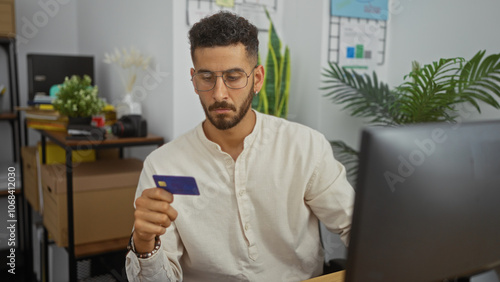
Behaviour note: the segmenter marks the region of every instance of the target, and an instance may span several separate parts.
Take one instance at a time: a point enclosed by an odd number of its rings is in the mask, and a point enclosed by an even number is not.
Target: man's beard
[[[216,102],[208,107],[208,108],[202,103],[207,119],[219,130],[226,130],[232,128],[238,124],[243,118],[251,107],[254,95],[250,89],[246,99],[237,111],[235,106],[224,101],[220,102]],[[211,111],[219,108],[230,109],[237,114],[230,119],[227,119],[225,114],[216,114]]]

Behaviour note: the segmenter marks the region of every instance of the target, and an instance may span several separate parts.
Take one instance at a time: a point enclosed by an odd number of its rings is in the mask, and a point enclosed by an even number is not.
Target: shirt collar
[[[246,151],[252,144],[261,130],[262,126],[262,116],[263,114],[253,109],[251,109],[256,115],[256,122],[254,128],[250,134],[245,137],[244,142],[244,151]],[[205,134],[203,128],[203,122],[202,122],[195,128],[196,134],[197,132],[198,137],[205,146],[211,149],[215,149],[221,151],[221,147],[216,143],[208,139]]]

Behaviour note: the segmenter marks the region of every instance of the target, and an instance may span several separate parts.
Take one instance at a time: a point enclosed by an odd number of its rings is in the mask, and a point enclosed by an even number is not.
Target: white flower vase
[[[142,114],[141,105],[139,102],[133,100],[132,94],[128,92],[118,104],[116,107],[117,117],[118,119],[125,115],[134,114],[140,115]]]

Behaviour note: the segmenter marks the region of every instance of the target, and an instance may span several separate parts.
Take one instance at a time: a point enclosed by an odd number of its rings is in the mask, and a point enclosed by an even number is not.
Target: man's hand
[[[176,210],[170,205],[173,201],[173,195],[165,190],[160,188],[152,188],[144,190],[141,196],[135,201],[136,209],[134,215],[135,219],[133,237],[135,249],[137,253],[144,253],[151,252],[154,248],[154,238],[165,233],[167,228],[176,218],[178,214]]]

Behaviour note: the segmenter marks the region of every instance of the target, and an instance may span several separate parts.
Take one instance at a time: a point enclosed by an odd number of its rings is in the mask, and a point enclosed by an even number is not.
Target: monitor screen
[[[362,135],[359,170],[350,242],[347,259],[346,281],[442,281],[449,278],[472,275],[500,266],[500,121],[453,124],[425,124],[396,127],[374,127],[363,130]]]
[[[77,75],[81,76],[88,75],[92,80],[92,84],[94,84],[94,60],[93,56],[65,55],[31,54],[27,54],[28,70],[28,101],[33,102],[37,96],[40,97],[49,96],[52,85],[63,84],[65,77],[70,77],[73,75]]]

